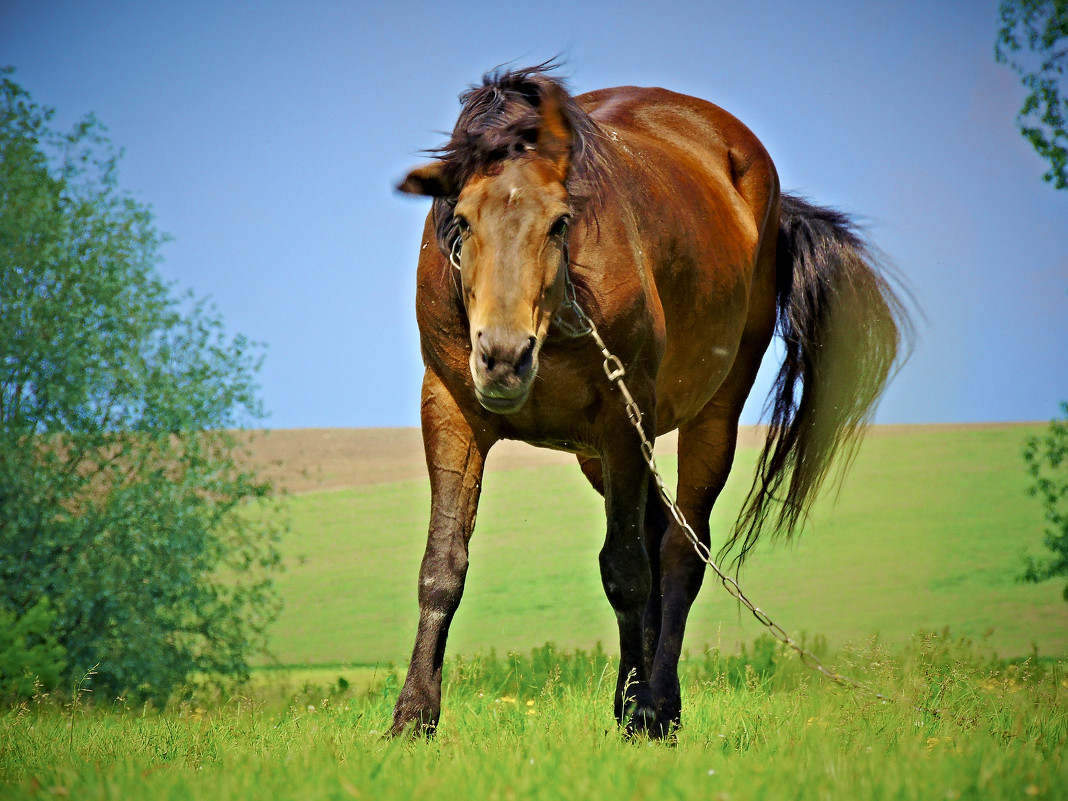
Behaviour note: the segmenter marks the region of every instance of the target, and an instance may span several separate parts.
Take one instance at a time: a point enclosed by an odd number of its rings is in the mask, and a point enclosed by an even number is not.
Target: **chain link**
[[[775,639],[795,652],[803,664],[840,686],[862,691],[884,702],[893,700],[857,680],[827,668],[816,655],[804,647],[747,597],[736,580],[722,571],[712,557],[709,547],[701,541],[688,522],[670,490],[666,485],[655,463],[652,442],[646,437],[642,424],[642,414],[624,381],[625,370],[620,359],[609,351],[593,322],[577,303],[573,288],[568,280],[569,289],[565,303],[568,312],[580,322],[573,330],[581,330],[591,336],[604,357],[603,369],[610,382],[614,382],[622,395],[626,412],[640,439],[642,453],[658,492],[675,522],[681,527],[701,560],[713,570],[728,593],[753,614]]]

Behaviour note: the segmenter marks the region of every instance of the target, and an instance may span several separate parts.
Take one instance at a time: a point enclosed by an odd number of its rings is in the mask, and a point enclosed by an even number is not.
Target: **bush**
[[[242,440],[232,431],[262,417],[254,376],[261,362],[256,347],[240,336],[229,338],[218,315],[187,297],[177,299],[155,271],[163,238],[155,231],[149,210],[117,189],[117,156],[100,124],[90,116],[67,135],[50,129],[51,111],[37,106],[25,91],[0,70],[0,609],[11,619],[44,621],[37,610],[45,597],[52,604],[51,636],[67,650],[67,669],[80,675],[96,664],[94,687],[98,698],[128,693],[161,699],[194,672],[243,676],[277,606],[269,575],[279,562],[273,518],[246,513],[249,504],[269,501],[271,486],[243,467]]]
[[[1025,447],[1024,458],[1033,482],[1028,491],[1031,496],[1039,498],[1043,506],[1047,525],[1044,532],[1044,543],[1053,556],[1043,560],[1028,557],[1025,571],[1022,576],[1023,581],[1040,582],[1058,576],[1068,576],[1068,402],[1063,402],[1060,407],[1066,418],[1051,421],[1044,437],[1031,437]],[[1063,598],[1068,602],[1068,583],[1063,591]]]
[[[37,687],[47,690],[53,689],[66,665],[65,650],[51,633],[56,614],[47,599],[42,599],[20,617],[0,609],[0,698],[14,700],[30,697]]]

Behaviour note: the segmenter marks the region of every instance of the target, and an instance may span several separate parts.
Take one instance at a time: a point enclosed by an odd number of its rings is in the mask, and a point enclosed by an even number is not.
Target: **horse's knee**
[[[602,581],[607,598],[617,612],[629,612],[643,608],[649,597],[652,583],[649,561],[643,549],[635,549],[627,553],[621,553],[616,550],[605,548],[598,554]]]
[[[419,592],[419,605],[447,612],[455,610],[463,593],[468,565],[468,557],[465,548],[428,548],[420,571]]]

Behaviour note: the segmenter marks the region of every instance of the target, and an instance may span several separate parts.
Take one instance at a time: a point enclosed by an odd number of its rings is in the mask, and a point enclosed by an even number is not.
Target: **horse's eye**
[[[464,217],[460,215],[456,215],[455,218],[457,226],[461,234],[465,234],[470,231],[470,226],[468,222]]]
[[[563,215],[556,220],[550,229],[549,233],[551,237],[557,237],[565,235],[567,233],[570,221],[570,215]]]

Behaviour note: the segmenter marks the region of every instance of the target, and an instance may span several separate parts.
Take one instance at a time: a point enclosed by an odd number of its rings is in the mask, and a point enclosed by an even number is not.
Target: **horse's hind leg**
[[[654,734],[661,736],[669,735],[681,722],[681,696],[678,675],[678,667],[688,613],[703,582],[705,566],[683,528],[672,519],[659,549],[661,622],[651,673],[651,687],[657,710]],[[737,430],[737,417],[716,415],[713,409],[706,408],[703,413],[679,430],[679,484],[677,501],[687,521],[700,541],[707,547],[710,543],[709,518],[713,505],[726,481],[735,449]]]
[[[717,393],[693,419],[680,427],[678,456],[679,474],[677,501],[686,520],[698,538],[707,548],[710,544],[709,519],[713,506],[728,478],[736,448],[739,416],[746,397],[754,381],[762,354],[770,338],[771,320],[769,315],[749,340],[743,343],[731,372]],[[681,722],[681,702],[678,669],[687,617],[703,581],[705,566],[682,526],[670,519],[660,550],[661,627],[650,677],[650,684],[657,709],[655,735],[669,735]]]

